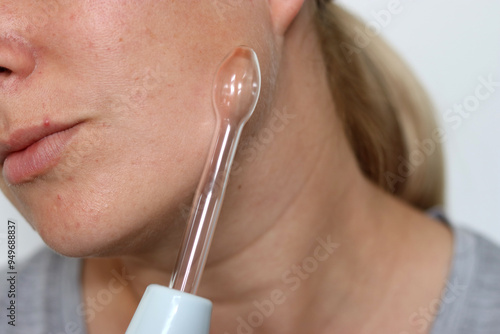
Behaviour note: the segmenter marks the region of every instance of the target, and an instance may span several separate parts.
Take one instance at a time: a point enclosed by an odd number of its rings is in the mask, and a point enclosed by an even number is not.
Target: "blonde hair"
[[[443,135],[437,127],[432,104],[426,94],[409,69],[382,39],[372,35],[368,41],[362,45],[356,39],[366,27],[362,22],[337,5],[328,0],[316,0],[315,23],[327,69],[330,87],[337,111],[343,123],[345,132],[360,168],[366,177],[379,186],[416,207],[424,209],[443,204],[444,198],[444,175],[441,142]]]

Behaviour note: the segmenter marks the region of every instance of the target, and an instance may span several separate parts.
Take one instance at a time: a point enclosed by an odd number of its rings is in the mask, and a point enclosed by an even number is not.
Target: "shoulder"
[[[0,333],[40,333],[65,332],[64,325],[74,319],[79,320],[69,312],[69,308],[76,310],[79,300],[79,286],[80,260],[64,257],[47,248],[43,248],[28,259],[20,263],[15,269],[14,274],[9,274],[7,269],[2,270],[10,281],[4,281],[0,295],[0,302],[2,311],[11,306],[8,316],[12,314],[11,318],[15,321],[15,327],[7,321],[0,322]]]
[[[500,326],[500,247],[481,235],[461,227],[453,227],[455,243],[454,250],[454,257],[447,287],[442,298],[441,308],[437,317],[433,333],[495,334],[499,332]]]
[[[453,267],[453,272],[456,276],[468,282],[468,290],[472,293],[470,298],[475,298],[479,295],[486,297],[482,300],[484,305],[496,306],[500,309],[500,246],[494,243],[488,239],[476,233],[464,228],[455,228],[455,257]]]

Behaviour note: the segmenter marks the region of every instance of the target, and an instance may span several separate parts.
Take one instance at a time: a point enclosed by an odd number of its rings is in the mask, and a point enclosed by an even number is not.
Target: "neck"
[[[234,333],[238,327],[259,328],[260,333],[287,333],[322,332],[336,311],[361,305],[361,300],[374,292],[351,291],[352,283],[372,278],[372,282],[384,287],[396,279],[390,274],[373,274],[374,262],[391,272],[391,267],[396,265],[393,248],[408,240],[401,238],[410,225],[400,222],[417,214],[376,188],[362,176],[342,131],[342,127],[336,115],[319,49],[311,31],[300,30],[297,25],[293,26],[285,43],[272,111],[258,134],[243,141],[235,161],[237,168],[231,177],[199,293],[214,302],[213,327],[221,332]],[[109,261],[117,268],[125,266],[134,278],[130,284],[131,300],[135,299],[132,311],[147,285],[153,283],[168,284],[175,257],[182,225],[170,234],[168,245],[142,258],[124,258],[113,260],[93,260],[109,269]],[[88,273],[96,265],[87,260]],[[151,267],[150,263],[169,264]],[[318,328],[312,328],[310,324],[317,324]]]

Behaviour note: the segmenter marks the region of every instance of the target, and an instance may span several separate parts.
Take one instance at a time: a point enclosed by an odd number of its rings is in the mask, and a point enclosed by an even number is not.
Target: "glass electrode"
[[[216,127],[209,154],[195,195],[188,222],[170,284],[170,288],[189,293],[196,294],[201,278],[220,211],[232,164],[242,130],[254,111],[260,94],[261,84],[261,74],[257,54],[250,48],[242,46],[232,51],[223,61],[216,73],[213,85],[213,105],[216,115]]]

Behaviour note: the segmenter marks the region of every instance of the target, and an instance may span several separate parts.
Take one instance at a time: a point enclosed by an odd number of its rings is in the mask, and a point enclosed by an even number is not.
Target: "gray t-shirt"
[[[4,285],[0,291],[0,333],[13,334],[86,334],[84,317],[90,317],[111,301],[112,293],[107,290],[92,300],[83,301],[80,282],[81,268],[81,260],[61,256],[48,249],[43,249],[22,265],[18,272],[15,327],[8,324],[8,290],[5,279],[2,279]],[[454,227],[454,256],[447,286],[440,300],[435,300],[408,317],[409,324],[424,332],[431,326],[430,321],[437,313],[431,334],[500,334],[500,248],[479,235],[462,228]],[[114,273],[117,281],[124,280],[119,273]]]

